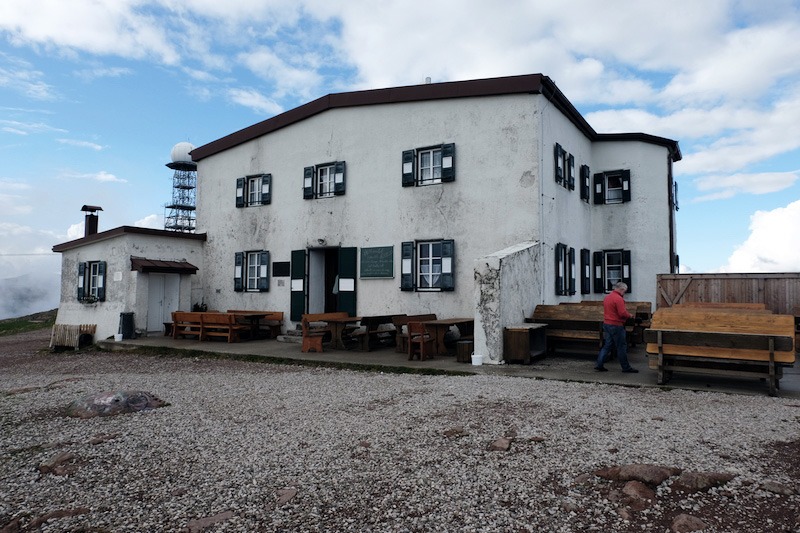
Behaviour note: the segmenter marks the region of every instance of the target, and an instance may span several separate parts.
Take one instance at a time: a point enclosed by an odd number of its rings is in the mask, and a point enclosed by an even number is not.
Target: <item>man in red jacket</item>
[[[619,282],[614,285],[613,290],[606,296],[603,303],[604,309],[604,321],[603,326],[604,342],[597,359],[595,370],[603,372],[608,370],[603,366],[613,345],[614,346],[623,372],[628,373],[637,373],[638,370],[630,366],[627,357],[627,343],[624,325],[627,320],[633,317],[626,309],[623,297],[629,287],[623,282]]]

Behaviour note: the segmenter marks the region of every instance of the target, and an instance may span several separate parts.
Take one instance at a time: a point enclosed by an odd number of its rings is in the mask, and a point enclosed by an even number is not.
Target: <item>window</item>
[[[555,164],[554,162],[555,179],[556,183],[563,185],[565,176],[566,153],[560,144],[556,143],[554,148],[554,152]]]
[[[453,262],[454,258],[454,240],[434,240],[430,241],[403,242],[401,246],[401,290],[410,291],[450,291],[454,290]]]
[[[594,292],[599,293],[610,292],[615,284],[620,281],[625,282],[629,287],[628,292],[632,292],[631,279],[631,252],[628,250],[607,250],[605,251],[599,251],[594,253],[594,270],[595,268]]]
[[[105,301],[105,279],[107,264],[103,261],[95,261],[78,263],[77,300],[84,302]]]
[[[630,170],[618,170],[614,171],[599,173],[594,175],[594,204],[611,204],[627,202],[631,201],[630,174]]]
[[[555,247],[555,287],[556,295],[574,295],[576,283],[575,258],[575,249],[559,242]]]
[[[567,161],[567,176],[564,185],[566,187],[570,190],[574,190],[575,186],[575,159],[573,155],[569,154],[566,159]]]
[[[271,202],[271,174],[259,174],[236,179],[236,207],[246,207],[251,206],[266,205]]]
[[[455,145],[451,143],[436,146],[403,151],[402,156],[402,186],[420,186],[455,181]]]
[[[590,184],[591,175],[589,166],[585,165],[581,165],[580,170],[580,198],[588,203],[590,200],[591,182]]]
[[[235,257],[234,282],[234,290],[238,292],[246,291],[249,292],[264,292],[269,290],[269,259],[270,255],[268,251],[252,251],[250,252],[236,252]]]
[[[313,166],[304,168],[303,194],[305,199],[326,198],[345,194],[345,161],[336,162]]]

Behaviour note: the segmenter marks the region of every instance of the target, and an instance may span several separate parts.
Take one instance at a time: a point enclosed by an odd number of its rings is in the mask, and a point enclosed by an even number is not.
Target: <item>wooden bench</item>
[[[575,342],[583,344],[588,344],[598,349],[602,345],[603,337],[602,325],[603,321],[603,306],[591,305],[542,305],[535,306],[532,317],[525,320],[526,323],[533,323],[546,324],[545,332],[547,343],[547,351],[551,354],[555,352],[556,347]]]
[[[431,320],[437,320],[436,314],[419,314],[417,315],[396,315],[392,317],[392,322],[395,327],[396,352],[401,353],[408,353],[408,347],[407,343],[408,335],[407,326],[409,322],[423,322]]]
[[[396,345],[396,338],[397,329],[393,322],[394,317],[406,316],[404,315],[380,315],[376,316],[366,316],[361,318],[360,323],[361,328],[352,333],[352,337],[358,341],[359,350],[364,351],[369,351],[374,347],[389,345]],[[391,325],[392,329],[381,327],[386,325]]]
[[[263,318],[258,319],[257,328],[259,332],[263,332],[266,338],[276,338],[282,334],[282,329],[284,317],[284,313],[276,311],[242,310],[228,310],[228,313],[237,314],[265,314]],[[241,325],[246,322],[240,321]],[[249,321],[247,324],[252,325]]]
[[[751,314],[740,309],[727,310],[723,308],[707,309],[686,309],[659,309],[653,316],[651,328],[645,332],[646,350],[650,356],[649,367],[658,370],[658,384],[664,384],[669,381],[673,371],[678,370],[692,373],[715,374],[762,378],[768,381],[770,396],[776,394],[784,365],[793,365],[795,361],[794,330],[794,317],[790,315],[775,315],[755,308]]]
[[[652,315],[652,303],[648,301],[631,301],[625,300],[626,309],[634,316],[634,324],[626,324],[626,328],[629,345],[634,346],[644,342],[643,337],[644,330],[650,326],[650,322]],[[597,306],[603,307],[603,300],[584,300],[579,303],[573,303],[563,302],[558,305]]]
[[[333,331],[329,324],[325,322],[331,318],[346,318],[349,316],[347,312],[331,312],[329,313],[303,314],[301,318],[302,338],[302,346],[301,351],[306,352],[313,351],[319,353],[323,352],[323,342],[332,338]]]
[[[204,341],[210,338],[224,338],[228,343],[241,341],[242,336],[249,335],[251,330],[250,326],[237,323],[235,315],[227,313],[219,313],[206,312],[200,313],[201,325],[200,341]]]
[[[179,337],[194,336],[200,337],[202,328],[201,318],[202,312],[194,312],[174,311],[172,314],[172,335],[173,339],[178,339]]]

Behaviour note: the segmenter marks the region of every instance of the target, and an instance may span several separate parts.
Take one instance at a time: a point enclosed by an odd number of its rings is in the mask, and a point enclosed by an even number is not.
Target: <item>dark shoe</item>
[[[608,370],[607,368],[603,367],[595,367],[594,370],[600,372],[607,372]]]
[[[623,373],[637,373],[639,372],[638,369],[632,367],[627,369],[622,370]]]

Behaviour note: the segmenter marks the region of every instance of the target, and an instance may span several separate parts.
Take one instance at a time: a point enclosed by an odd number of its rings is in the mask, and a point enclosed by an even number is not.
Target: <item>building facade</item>
[[[675,217],[677,204],[671,164],[681,158],[677,141],[640,133],[598,135],[548,77],[537,74],[331,94],[194,149],[190,154],[197,165],[196,232],[204,237],[192,297],[214,309],[252,309],[286,311],[292,328],[304,313],[342,310],[354,315],[417,314],[476,318],[475,349],[489,364],[502,362],[502,327],[524,321],[537,305],[602,298],[617,279],[628,282],[632,299],[655,301],[656,274],[677,272]],[[72,268],[65,264],[65,284]]]

